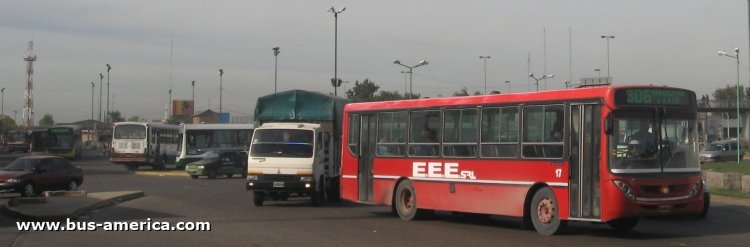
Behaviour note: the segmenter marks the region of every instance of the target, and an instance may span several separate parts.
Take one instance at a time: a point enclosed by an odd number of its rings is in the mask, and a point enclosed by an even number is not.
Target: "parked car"
[[[4,169],[0,170],[0,193],[20,193],[24,196],[35,196],[43,191],[56,190],[67,190],[76,191],[82,183],[84,178],[82,170],[65,159],[60,157],[52,156],[30,156],[28,157],[21,157],[8,164]]]
[[[699,154],[700,162],[709,162],[728,161],[732,161],[737,159],[737,151],[739,147],[740,160],[744,158],[744,152],[743,148],[739,146],[737,140],[726,140],[722,141],[717,141],[710,143],[706,149]]]
[[[202,159],[188,164],[186,165],[185,170],[193,179],[197,178],[200,176],[206,176],[210,179],[214,179],[219,175],[225,175],[230,178],[235,174],[238,174],[246,178],[247,170],[247,157],[248,155],[246,151],[207,151],[204,155]]]

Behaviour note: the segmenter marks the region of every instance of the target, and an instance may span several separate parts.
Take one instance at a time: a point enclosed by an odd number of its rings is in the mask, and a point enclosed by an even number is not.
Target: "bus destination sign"
[[[615,92],[615,102],[618,106],[637,105],[671,106],[690,106],[694,104],[695,98],[694,94],[689,91],[676,89],[637,88],[629,88],[625,89],[622,89]]]

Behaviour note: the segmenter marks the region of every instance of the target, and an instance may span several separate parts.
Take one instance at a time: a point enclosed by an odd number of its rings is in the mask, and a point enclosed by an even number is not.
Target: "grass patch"
[[[750,199],[750,193],[733,190],[724,189],[716,188],[711,188],[709,193],[713,194],[730,197],[739,198],[743,198]]]
[[[735,162],[726,162],[706,163],[702,163],[702,170],[710,170],[715,172],[728,173],[740,173],[744,175],[750,175],[750,160],[743,160],[739,165]]]

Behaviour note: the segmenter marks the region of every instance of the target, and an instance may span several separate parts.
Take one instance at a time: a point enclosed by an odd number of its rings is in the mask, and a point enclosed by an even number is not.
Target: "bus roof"
[[[478,105],[489,104],[511,104],[545,102],[555,102],[581,100],[590,100],[605,99],[604,103],[612,108],[615,108],[614,99],[614,94],[617,90],[633,88],[662,89],[689,90],[678,88],[664,86],[644,85],[624,85],[620,86],[608,86],[564,89],[534,92],[527,92],[502,94],[433,98],[389,101],[357,103],[347,104],[344,111],[366,111],[372,109],[391,109],[395,110],[400,109],[426,108],[446,106]]]
[[[178,129],[181,127],[177,125],[168,124],[156,123],[136,122],[116,122],[112,124],[115,126],[130,125],[137,125],[144,126],[161,128],[174,129]]]
[[[224,129],[233,130],[250,129],[254,129],[254,124],[184,124],[183,127],[187,130],[219,130]]]

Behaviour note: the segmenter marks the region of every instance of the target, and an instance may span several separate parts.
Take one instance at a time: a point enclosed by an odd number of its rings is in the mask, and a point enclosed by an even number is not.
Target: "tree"
[[[354,87],[346,92],[347,98],[352,100],[355,102],[367,102],[374,101],[376,92],[380,87],[374,84],[374,82],[369,80],[370,79],[366,79],[360,83],[359,81],[355,81]]]
[[[133,116],[129,118],[128,117],[127,121],[134,122],[138,122],[140,121],[140,117],[138,116]]]
[[[48,114],[45,114],[39,121],[38,125],[41,127],[46,127],[53,126],[55,122],[52,115]]]
[[[730,86],[728,85],[724,88],[720,88],[715,90],[712,95],[715,100],[720,101],[736,101],[737,96],[737,92],[736,91],[737,87],[736,85],[732,85]],[[750,92],[750,91],[744,89],[743,85],[739,85],[740,93],[745,92],[744,96],[741,95],[741,97],[749,97],[747,96]]]
[[[469,96],[468,89],[465,87],[462,88],[458,91],[453,93],[453,96]]]
[[[4,134],[5,133],[9,130],[16,129],[17,127],[16,123],[13,119],[6,115],[2,115],[1,117],[0,115],[0,133]]]
[[[404,95],[403,97],[398,91],[379,91],[379,93],[374,97],[374,101],[384,101],[399,100],[404,99]]]
[[[126,120],[122,117],[120,112],[118,111],[110,111],[109,114],[109,118],[111,122],[122,122]]]

